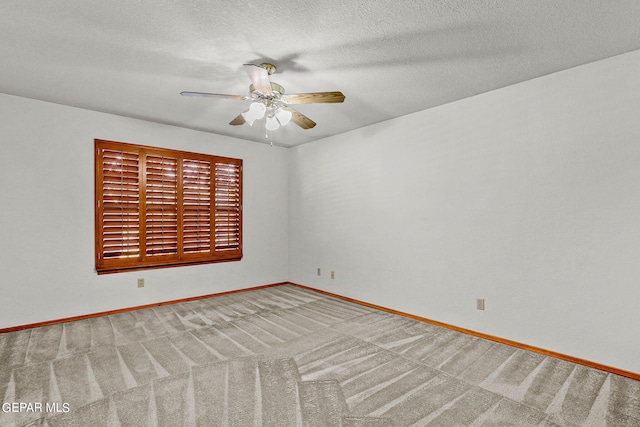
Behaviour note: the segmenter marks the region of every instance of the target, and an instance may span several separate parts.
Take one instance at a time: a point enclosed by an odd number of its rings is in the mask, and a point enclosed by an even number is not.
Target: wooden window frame
[[[105,140],[95,139],[95,263],[97,274],[232,261],[239,261],[242,257],[242,159],[237,159]]]

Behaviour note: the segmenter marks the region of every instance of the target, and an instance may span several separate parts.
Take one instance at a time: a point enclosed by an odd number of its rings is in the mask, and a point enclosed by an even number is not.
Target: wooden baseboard
[[[288,282],[281,282],[270,284],[236,290],[185,298],[137,306],[77,316],[22,325],[0,329],[0,334],[10,332],[46,326],[80,320],[104,316],[126,312],[143,309],[192,301],[219,296],[250,291],[288,284]]]
[[[290,282],[288,284],[301,288],[336,298],[371,308],[405,317],[437,326],[442,327],[477,337],[522,349],[574,363],[640,381],[640,374],[632,372],[575,357],[510,340],[482,333],[414,315],[358,300],[329,292]]]

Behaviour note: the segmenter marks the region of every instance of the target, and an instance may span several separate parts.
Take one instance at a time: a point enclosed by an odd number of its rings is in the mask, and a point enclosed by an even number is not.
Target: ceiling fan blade
[[[303,93],[283,95],[281,98],[283,102],[290,104],[302,104],[325,103],[341,103],[345,100],[345,96],[339,91],[332,92]]]
[[[247,123],[246,122],[242,114],[243,114],[249,111],[248,108],[247,110],[240,114],[232,120],[229,124],[235,126],[241,125],[245,123]]]
[[[260,66],[251,64],[244,64],[244,69],[251,81],[255,89],[259,92],[265,95],[271,95],[273,94],[270,80],[268,70]]]
[[[233,99],[244,100],[251,99],[251,97],[242,95],[236,95],[220,94],[212,93],[194,92],[184,91],[179,94],[183,96],[206,97],[211,97],[222,98]]]
[[[287,106],[283,106],[282,108],[292,113],[291,121],[303,129],[310,129],[316,126],[316,123],[304,115],[293,109]]]

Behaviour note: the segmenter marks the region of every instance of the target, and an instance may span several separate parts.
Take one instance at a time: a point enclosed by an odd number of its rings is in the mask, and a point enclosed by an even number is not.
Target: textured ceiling
[[[266,142],[264,124],[229,126],[228,122],[247,107],[248,101],[180,97],[181,90],[248,95],[249,81],[241,66],[245,63],[271,62],[279,68],[271,79],[285,87],[287,93],[340,90],[347,96],[343,104],[300,105],[295,108],[318,123],[314,129],[303,130],[292,124],[272,133],[274,145],[292,146],[429,108],[640,48],[640,2],[636,0],[514,0],[334,1],[316,0],[255,2],[150,0],[139,1],[5,0],[0,15],[0,92],[262,142]]]

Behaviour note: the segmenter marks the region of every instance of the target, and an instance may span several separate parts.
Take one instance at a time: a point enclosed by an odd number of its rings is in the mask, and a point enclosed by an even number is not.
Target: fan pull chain
[[[273,143],[272,132],[267,129],[265,129],[265,138],[267,138],[269,140],[271,148],[272,146],[273,148]]]

